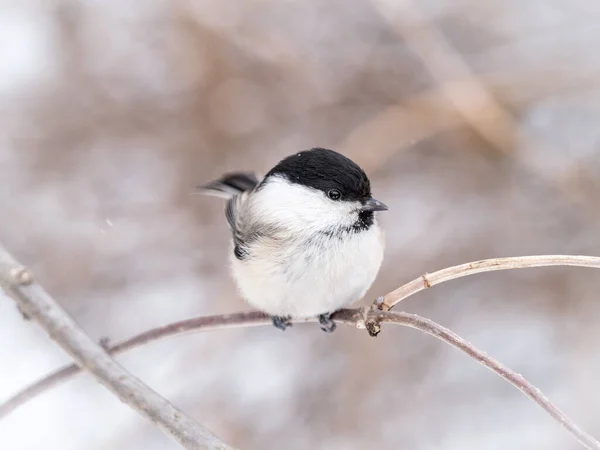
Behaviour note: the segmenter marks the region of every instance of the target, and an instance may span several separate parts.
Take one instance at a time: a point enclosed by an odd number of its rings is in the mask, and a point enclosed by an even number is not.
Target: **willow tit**
[[[243,297],[254,307],[270,315],[275,326],[283,330],[291,325],[291,318],[318,317],[322,330],[330,332],[336,328],[331,318],[332,313],[362,298],[375,279],[382,261],[384,248],[384,235],[374,212],[388,210],[387,206],[372,197],[369,178],[357,164],[337,152],[321,148],[314,148],[287,157],[274,166],[260,182],[252,173],[228,173],[221,178],[199,188],[203,193],[227,198],[225,214],[233,235],[231,254],[232,272]]]

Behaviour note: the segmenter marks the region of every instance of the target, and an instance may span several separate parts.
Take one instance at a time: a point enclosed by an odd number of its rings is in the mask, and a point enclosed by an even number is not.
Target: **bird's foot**
[[[321,330],[325,332],[329,333],[333,332],[336,328],[336,326],[335,322],[331,319],[332,313],[328,313],[326,314],[322,314],[318,316],[317,317],[319,321]]]
[[[289,316],[271,316],[272,321],[274,326],[279,329],[283,331],[287,328],[292,326],[291,317]]]

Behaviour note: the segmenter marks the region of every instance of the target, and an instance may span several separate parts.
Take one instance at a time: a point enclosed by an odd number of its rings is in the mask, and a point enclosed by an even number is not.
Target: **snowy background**
[[[263,173],[285,155],[314,146],[332,147],[355,159],[371,176],[375,195],[391,207],[383,217],[388,243],[383,270],[364,303],[427,271],[482,258],[557,253],[600,255],[600,4],[594,1],[438,0],[175,1],[91,0],[2,0],[0,10],[0,239],[94,338],[109,336],[113,342],[154,326],[197,315],[247,310],[227,272],[228,232],[220,200],[193,195],[192,188],[229,170],[253,168]],[[282,332],[269,328],[229,330],[184,336],[143,347],[119,358],[124,366],[230,444],[243,449],[336,449],[565,450],[580,448],[564,430],[517,390],[462,354],[415,330],[386,326],[377,340],[346,326],[329,336],[312,324]],[[546,268],[485,274],[441,285],[404,301],[401,308],[439,321],[530,379],[588,431],[600,438],[600,353],[600,273],[590,269]],[[10,450],[173,450],[179,447],[88,377],[79,377],[42,395],[0,421],[0,448]],[[69,359],[33,325],[22,321],[11,300],[0,296],[0,402]]]

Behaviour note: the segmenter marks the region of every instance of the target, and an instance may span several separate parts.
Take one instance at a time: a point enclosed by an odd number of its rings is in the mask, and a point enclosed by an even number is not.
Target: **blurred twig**
[[[496,100],[483,83],[473,72],[463,58],[447,40],[432,21],[427,17],[412,0],[390,3],[373,0],[374,6],[381,11],[382,17],[389,22],[395,32],[402,37],[407,46],[420,60],[440,86],[441,90],[468,124],[496,149],[505,154],[512,154],[514,150],[514,139],[517,127],[512,115]]]
[[[427,69],[439,86],[439,90],[451,103],[460,117],[498,152],[514,158],[517,134],[527,137],[527,145],[542,148],[555,145],[537,136],[525,134],[507,107],[497,100],[488,86],[485,77],[490,78],[488,73],[484,77],[478,76],[435,23],[422,11],[422,7],[414,0],[401,0],[397,2],[387,2],[379,0],[372,0],[374,7],[379,10],[382,18],[388,22],[392,30],[403,39],[406,45]],[[575,189],[571,185],[549,177],[536,167],[522,166],[527,175],[532,175],[556,189],[572,203],[577,205],[594,218],[598,215],[595,208],[587,208],[586,199]],[[589,79],[596,82],[592,74]],[[537,77],[533,77],[540,84]],[[548,72],[547,66],[544,73]]]
[[[24,268],[0,245],[0,284],[7,295],[13,298],[24,315],[36,321],[53,340],[74,359],[81,368],[88,372],[122,401],[159,426],[162,430],[185,448],[195,450],[225,450],[230,449],[210,432],[196,423],[128,372],[111,358],[103,348],[94,342],[54,300],[41,286],[34,281],[30,273]]]
[[[417,142],[440,133],[450,130],[461,124],[461,118],[457,115],[454,107],[442,93],[439,89],[433,89],[412,97],[400,104],[389,106],[364,122],[351,131],[336,147],[342,149],[345,154],[355,161],[368,173],[373,173],[385,166],[388,162],[400,149],[413,147]]]
[[[392,312],[388,310],[401,300],[433,285],[461,277],[483,272],[498,270],[562,265],[600,268],[600,257],[558,255],[521,257],[492,259],[474,262],[448,268],[417,278],[377,300],[371,308],[344,309],[334,314],[333,318],[336,322],[367,329],[371,335],[375,336],[380,332],[380,323],[392,323],[417,329],[431,335],[460,350],[482,364],[513,385],[539,405],[574,436],[586,448],[592,450],[600,450],[600,443],[580,428],[559,409],[548,400],[543,393],[529,382],[521,375],[513,371],[446,328],[430,320],[413,314]],[[140,334],[107,349],[110,354],[117,354],[168,337],[194,331],[203,331],[227,328],[258,326],[272,324],[269,315],[256,311],[194,318],[172,323]],[[22,391],[0,406],[0,419],[33,397],[65,381],[80,371],[77,366],[71,365],[60,369]],[[294,322],[313,322],[317,319],[302,319]]]
[[[600,268],[600,257],[571,255],[536,255],[532,256],[497,258],[477,261],[447,268],[429,274],[425,274],[400,287],[380,298],[378,305],[383,310],[388,310],[404,299],[437,284],[459,278],[480,273],[501,270],[556,266],[570,266],[596,268]]]

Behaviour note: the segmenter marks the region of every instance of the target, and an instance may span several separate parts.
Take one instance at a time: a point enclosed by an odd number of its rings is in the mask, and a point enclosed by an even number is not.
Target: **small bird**
[[[373,282],[381,266],[384,249],[384,234],[375,212],[389,210],[386,205],[372,197],[370,181],[364,171],[350,159],[332,150],[321,148],[314,148],[285,157],[260,180],[249,172],[227,173],[217,180],[199,187],[202,193],[227,198],[225,214],[233,235],[231,258],[232,272],[243,297],[254,307],[270,315],[276,328],[285,330],[294,318],[317,317],[324,332],[331,332],[336,329],[331,314],[362,298]]]

